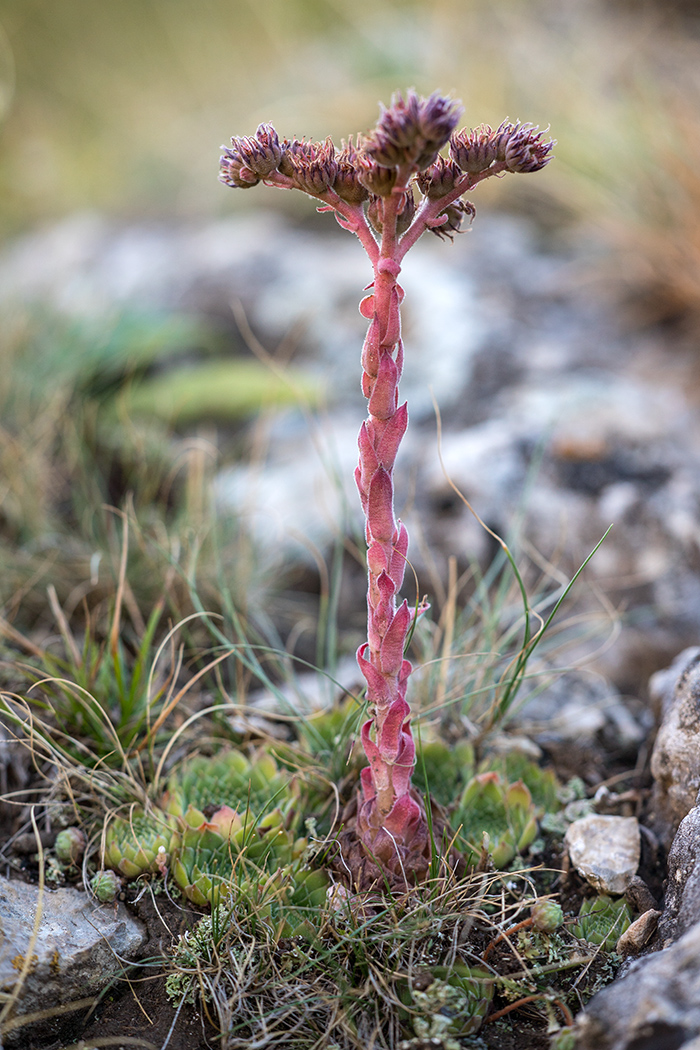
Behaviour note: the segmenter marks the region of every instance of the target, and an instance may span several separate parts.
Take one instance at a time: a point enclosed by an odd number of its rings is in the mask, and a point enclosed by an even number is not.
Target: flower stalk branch
[[[396,882],[419,881],[427,874],[430,859],[429,824],[421,797],[410,786],[416,756],[406,692],[412,666],[404,654],[414,619],[428,608],[426,603],[413,608],[399,598],[408,554],[408,531],[395,514],[393,469],[408,422],[407,405],[398,398],[405,351],[401,336],[401,304],[404,294],[398,281],[404,256],[426,230],[450,239],[476,211],[463,197],[485,179],[507,173],[540,171],[551,158],[552,143],[530,124],[504,122],[495,132],[487,125],[455,131],[463,109],[459,103],[435,93],[426,99],[409,90],[405,97],[396,94],[372,131],[354,143],[351,136],[338,151],[329,138],[325,143],[280,139],[271,124],[261,124],[254,137],[235,137],[221,159],[221,181],[234,188],[249,188],[260,183],[279,188],[301,190],[319,202],[318,211],[332,211],[340,225],[357,236],[372,264],[373,278],[359,309],[369,323],[362,351],[362,387],[369,413],[358,434],[359,461],[355,476],[365,520],[368,579],[367,606],[368,637],[356,656],[366,683],[370,718],[362,728],[361,739],[369,765],[361,773],[361,790],[353,825],[345,829],[355,840],[353,879],[358,886],[381,878]],[[449,143],[449,156],[441,155]]]

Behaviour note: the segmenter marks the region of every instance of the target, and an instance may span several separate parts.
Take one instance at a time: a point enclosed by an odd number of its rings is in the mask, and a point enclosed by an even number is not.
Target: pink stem
[[[416,752],[407,718],[409,710],[404,697],[412,664],[402,656],[413,615],[406,602],[397,608],[396,596],[403,580],[408,545],[407,529],[394,516],[393,466],[408,420],[406,404],[399,406],[398,386],[403,364],[400,319],[400,304],[403,293],[397,282],[400,266],[396,259],[398,248],[396,225],[401,192],[383,198],[383,228],[380,252],[374,264],[373,292],[362,304],[362,312],[370,322],[362,353],[362,389],[368,400],[368,416],[358,437],[360,454],[356,480],[366,520],[368,576],[368,642],[358,651],[358,662],[367,682],[367,698],[375,716],[363,729],[363,742],[370,766],[363,780],[365,798],[371,805],[370,824],[381,829],[398,801],[409,793]],[[406,821],[416,818],[414,803],[399,809],[406,814],[394,831],[401,839]]]

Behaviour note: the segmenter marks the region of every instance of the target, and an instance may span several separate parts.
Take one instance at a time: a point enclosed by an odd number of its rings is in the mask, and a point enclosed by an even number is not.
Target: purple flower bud
[[[257,129],[254,141],[256,145],[257,160],[255,166],[251,168],[258,174],[264,177],[277,168],[282,155],[282,151],[277,133],[272,124],[261,123]]]
[[[453,160],[448,160],[440,156],[426,170],[418,174],[416,181],[421,192],[430,199],[437,199],[451,192],[463,174],[461,167]]]
[[[350,136],[346,144],[343,140],[343,149],[337,156],[337,172],[332,188],[342,200],[353,205],[359,204],[368,199],[369,192],[366,186],[360,182],[360,171],[358,165],[358,153],[354,146],[352,136]]]
[[[465,217],[468,216],[471,224],[476,213],[476,210],[472,202],[459,200],[451,204],[442,212],[440,217],[445,216],[448,218],[440,226],[431,227],[431,232],[441,238],[453,240],[454,234],[462,232],[461,228]]]
[[[511,134],[506,145],[504,158],[509,171],[521,173],[528,173],[542,169],[551,159],[551,152],[555,143],[551,140],[545,142],[541,140],[545,132],[540,132],[538,127],[525,123]]]
[[[519,120],[514,124],[506,120],[502,122],[492,135],[492,139],[496,155],[495,160],[504,162],[505,158],[507,145],[512,135],[517,131],[520,126]]]
[[[420,97],[411,88],[405,98],[398,94],[393,95],[390,108],[383,107],[376,128],[368,135],[363,144],[364,151],[382,166],[392,168],[408,164],[416,170],[422,170],[432,164],[440,150],[447,142],[458,121],[462,108],[459,103],[435,93],[427,99]]]
[[[357,169],[359,182],[373,194],[379,197],[390,196],[396,181],[396,172],[394,168],[381,166],[365,154],[360,153],[357,158]]]
[[[313,196],[318,196],[334,185],[338,171],[338,165],[332,140],[328,137],[324,144],[317,143],[307,144],[306,150],[288,154],[293,170],[292,178],[300,189]]]
[[[221,173],[220,178],[225,184],[238,188],[247,188],[256,184],[277,168],[282,156],[282,151],[276,131],[271,124],[259,124],[255,137],[235,137],[231,139],[231,148],[224,147],[224,154],[221,158]]]
[[[220,157],[220,170],[219,181],[233,188],[251,188],[259,183],[260,179],[247,165],[237,147],[238,140],[232,139],[233,148],[223,147],[224,155]]]
[[[490,125],[483,124],[467,132],[467,128],[452,136],[450,143],[450,152],[453,159],[462,171],[472,173],[479,173],[489,168],[494,161],[498,159],[498,151],[497,142]]]
[[[289,140],[285,138],[281,144],[282,155],[278,166],[278,170],[287,177],[293,178],[295,174],[294,159],[300,157],[306,158],[309,162],[315,156],[315,148],[320,146],[320,144],[297,139],[293,138]]]

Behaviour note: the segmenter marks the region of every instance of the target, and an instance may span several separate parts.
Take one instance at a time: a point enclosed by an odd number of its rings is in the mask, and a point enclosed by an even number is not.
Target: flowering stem
[[[552,147],[532,125],[505,122],[495,131],[486,125],[455,132],[462,106],[436,93],[424,100],[410,90],[405,97],[395,96],[389,109],[383,108],[376,128],[355,145],[351,136],[338,152],[329,138],[323,144],[294,139],[281,141],[271,124],[260,124],[254,137],[235,137],[221,159],[221,182],[243,190],[262,182],[281,189],[299,189],[320,202],[319,211],[332,211],[340,225],[357,236],[372,264],[374,279],[359,309],[369,323],[362,351],[362,389],[368,403],[368,415],[359,432],[359,461],[355,477],[366,521],[368,637],[356,656],[365,679],[371,718],[362,727],[362,743],[370,765],[361,772],[362,796],[353,829],[369,859],[392,877],[419,879],[428,872],[430,858],[429,827],[420,797],[410,788],[415,755],[405,691],[412,668],[404,653],[414,619],[427,605],[411,611],[406,600],[398,604],[397,597],[403,582],[409,541],[405,526],[395,518],[393,468],[408,422],[407,405],[399,405],[398,386],[403,367],[400,306],[404,293],[397,281],[405,254],[427,229],[450,238],[475,208],[461,197],[484,179],[504,172],[536,172],[548,163]],[[439,155],[449,141],[450,159]],[[424,197],[416,207],[415,186]]]

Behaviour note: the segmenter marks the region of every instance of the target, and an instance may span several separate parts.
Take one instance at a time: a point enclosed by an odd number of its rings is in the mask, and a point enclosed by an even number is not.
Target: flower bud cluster
[[[454,234],[460,233],[465,217],[469,217],[470,225],[476,214],[476,209],[470,201],[457,200],[448,206],[439,217],[442,221],[439,225],[432,226],[430,231],[442,239],[454,240]]]
[[[277,134],[272,125],[263,123],[258,126],[255,137],[234,137],[230,148],[224,147],[224,154],[221,158],[221,181],[228,185],[238,188],[249,188],[257,184],[262,179],[270,175],[278,166],[282,157],[282,151]]]
[[[360,176],[360,155],[354,145],[352,135],[345,143],[344,139],[342,143],[343,148],[337,155],[337,170],[333,186],[335,193],[348,204],[357,205],[368,199],[370,190],[362,183]]]
[[[464,129],[450,137],[450,152],[452,159],[462,171],[473,174],[484,172],[497,162],[505,163],[505,170],[522,173],[540,170],[550,161],[554,141],[543,141],[544,132],[532,124],[505,121],[494,131],[487,123],[470,130]]]
[[[407,166],[414,171],[422,171],[433,163],[454,130],[463,110],[460,104],[437,93],[432,94],[428,99],[422,98],[410,89],[405,98],[398,93],[393,96],[391,106],[382,110],[377,126],[366,138],[363,143],[364,150],[380,167],[397,168]]]

